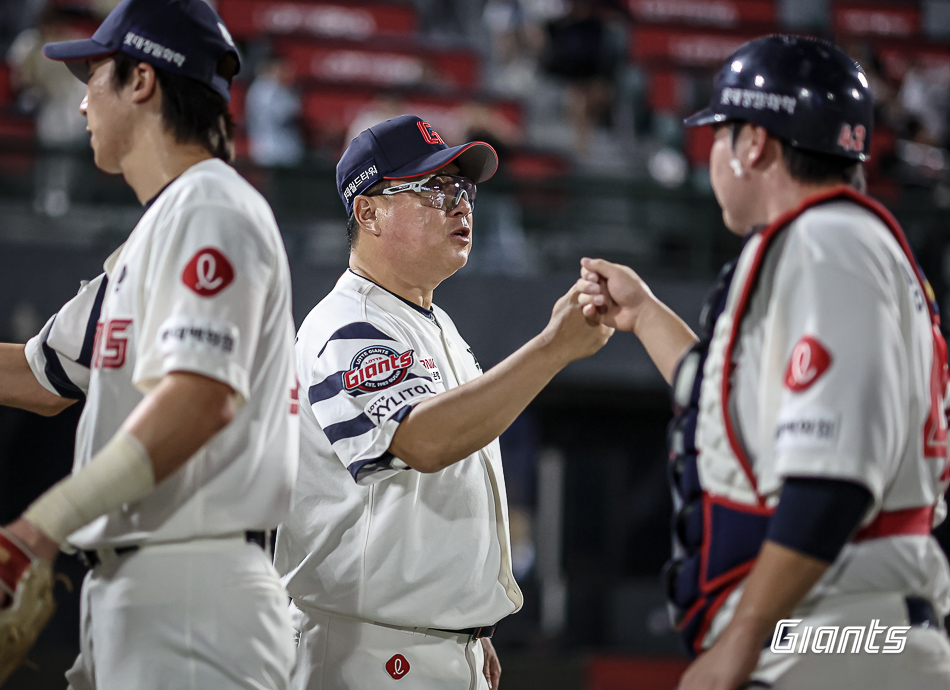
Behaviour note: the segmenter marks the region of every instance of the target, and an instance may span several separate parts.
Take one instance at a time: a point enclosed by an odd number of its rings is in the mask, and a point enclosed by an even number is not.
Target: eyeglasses
[[[409,191],[419,194],[425,204],[433,208],[449,211],[455,209],[464,197],[473,209],[476,196],[476,184],[468,178],[454,175],[436,175],[420,180],[396,185],[365,196],[384,195],[388,196]]]

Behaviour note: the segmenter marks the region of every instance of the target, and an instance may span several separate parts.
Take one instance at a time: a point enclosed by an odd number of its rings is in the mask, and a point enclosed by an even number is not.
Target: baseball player
[[[88,86],[82,103],[98,168],[123,175],[147,209],[126,242],[105,261],[105,273],[84,286],[23,349],[3,348],[4,378],[24,386],[4,402],[53,411],[59,406],[49,398],[86,398],[77,434],[74,473],[39,498],[0,535],[0,579],[14,607],[0,614],[1,658],[6,664],[14,653],[12,641],[36,634],[38,625],[9,619],[48,599],[48,566],[61,546],[80,550],[91,569],[84,582],[81,603],[81,653],[67,676],[72,690],[286,688],[295,653],[284,591],[265,551],[266,533],[286,515],[296,468],[298,432],[289,272],[285,250],[271,211],[264,199],[226,163],[231,157],[233,127],[227,113],[230,80],[240,66],[239,54],[218,15],[201,0],[123,0],[90,39],[46,45],[46,56],[67,64]]]
[[[864,71],[835,46],[815,39],[772,36],[745,43],[720,69],[710,106],[686,120],[688,126],[713,125],[715,137],[709,161],[712,185],[728,229],[748,239],[738,260],[727,267],[703,312],[701,340],[657,301],[633,270],[598,260],[582,261],[584,311],[601,314],[604,322],[637,333],[672,386],[676,413],[671,429],[671,473],[676,511],[673,560],[665,570],[674,620],[690,653],[700,656],[682,678],[681,689],[730,690],[738,687],[904,689],[950,687],[950,647],[941,622],[950,610],[949,564],[930,531],[944,517],[947,479],[947,351],[931,292],[894,217],[861,192],[872,123],[872,101]]]
[[[431,125],[409,114],[367,128],[352,141],[337,166],[337,186],[349,217],[350,267],[300,326],[296,351],[298,377],[308,402],[302,409],[301,464],[290,517],[278,529],[275,563],[292,597],[291,615],[300,640],[292,687],[298,690],[377,690],[391,686],[424,690],[498,688],[501,667],[489,641],[497,621],[521,608],[523,596],[512,574],[506,491],[497,438],[562,367],[601,348],[612,331],[584,318],[574,289],[559,300],[544,332],[485,374],[448,315],[432,303],[434,288],[466,264],[472,243],[476,185],[492,176],[498,164],[494,150],[482,141],[449,148]]]

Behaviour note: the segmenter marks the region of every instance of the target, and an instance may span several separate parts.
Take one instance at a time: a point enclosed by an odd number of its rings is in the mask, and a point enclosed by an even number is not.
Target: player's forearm
[[[651,359],[667,383],[672,383],[672,378],[677,364],[683,355],[698,339],[688,325],[666,305],[661,301],[654,299],[642,305],[634,326],[634,332],[645,348]]]
[[[482,448],[500,435],[568,361],[552,344],[547,334],[541,334],[477,379],[428,399],[417,405],[399,426],[390,447],[392,453],[418,471],[435,472],[463,459]]]
[[[36,379],[26,359],[24,345],[0,343],[0,404],[27,410],[46,416],[54,416],[76,401],[58,396],[45,389]]]
[[[142,444],[151,460],[156,483],[160,482],[181,467],[206,443],[233,420],[235,412],[234,394],[231,388],[225,384],[201,375],[185,372],[172,372],[163,377],[159,384],[147,395],[131,413],[122,427],[123,431],[133,436]]]
[[[829,567],[829,563],[797,552],[774,542],[766,541],[755,564],[745,584],[743,593],[735,613],[723,634],[742,638],[749,644],[760,646],[768,639],[778,621],[789,616],[798,604],[819,580]]]

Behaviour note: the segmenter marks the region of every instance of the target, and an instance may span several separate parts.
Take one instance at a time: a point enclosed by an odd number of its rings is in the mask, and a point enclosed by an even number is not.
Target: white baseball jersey
[[[241,403],[234,420],[146,498],[97,519],[71,536],[69,542],[81,549],[114,544],[176,541],[273,527],[285,516],[297,466],[298,432],[289,269],[285,250],[269,205],[236,171],[216,158],[195,164],[169,185],[149,207],[125,243],[105,263],[105,275],[89,283],[27,344],[26,354],[37,380],[59,395],[86,394],[86,404],[78,427],[74,471],[82,467],[109,441],[147,392],[171,371],[194,372],[228,384],[238,394]]]
[[[439,472],[426,475],[410,469],[388,450],[399,424],[417,403],[479,377],[481,372],[474,356],[446,313],[435,306],[430,312],[410,303],[348,270],[328,296],[314,308],[299,330],[296,352],[298,377],[310,403],[302,411],[301,460],[290,518],[279,527],[275,564],[296,603],[363,620],[400,626],[456,629],[490,625],[521,607],[523,597],[512,575],[505,484],[497,439],[481,450]]]
[[[762,235],[751,238],[742,252],[723,315],[717,320],[702,383],[697,438],[699,475],[704,490],[721,499],[763,510],[776,506],[784,477],[798,476],[845,480],[863,485],[874,498],[861,526],[891,524],[917,513],[927,519],[922,531],[852,541],[802,603],[819,604],[824,597],[871,592],[915,594],[933,602],[941,616],[950,612],[950,571],[939,545],[927,532],[934,514],[942,520],[947,458],[943,353],[937,353],[927,297],[913,265],[892,232],[856,193],[849,199],[834,200],[805,210],[764,252]],[[736,591],[721,609],[703,644],[708,647],[728,620],[741,592]],[[728,406],[723,403],[724,376],[731,387]]]

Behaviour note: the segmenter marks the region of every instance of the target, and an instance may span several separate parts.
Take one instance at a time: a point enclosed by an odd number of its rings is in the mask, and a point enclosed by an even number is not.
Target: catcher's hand
[[[0,527],[0,611],[0,686],[20,664],[55,610],[55,605],[52,594],[52,567],[44,561],[34,557],[27,548],[8,532]]]

